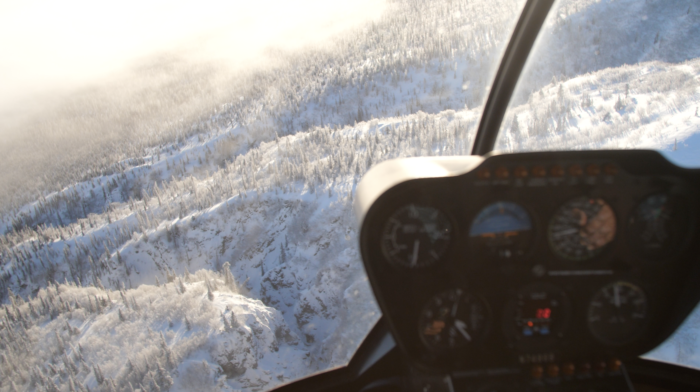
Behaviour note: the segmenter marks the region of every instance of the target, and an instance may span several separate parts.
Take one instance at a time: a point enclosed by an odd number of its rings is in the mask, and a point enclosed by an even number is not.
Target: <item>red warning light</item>
[[[551,309],[549,308],[539,308],[541,309],[537,309],[536,316],[536,318],[541,319],[549,319],[551,316]]]

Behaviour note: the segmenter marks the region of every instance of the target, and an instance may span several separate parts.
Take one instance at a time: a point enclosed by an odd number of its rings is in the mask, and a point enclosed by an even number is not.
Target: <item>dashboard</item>
[[[412,158],[385,162],[372,169],[358,186],[355,207],[360,227],[360,244],[364,265],[376,297],[398,347],[412,366],[423,371],[466,376],[481,368],[503,373],[526,371],[534,380],[618,372],[624,360],[649,352],[672,334],[700,299],[700,286],[693,282],[699,271],[698,211],[700,207],[700,170],[680,169],[654,151],[581,151],[507,154],[478,157]]]

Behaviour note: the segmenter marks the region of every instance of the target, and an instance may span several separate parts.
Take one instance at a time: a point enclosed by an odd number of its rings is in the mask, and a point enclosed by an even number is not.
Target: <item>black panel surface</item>
[[[700,291],[692,282],[700,277],[698,269],[698,233],[699,171],[675,167],[657,153],[650,151],[584,151],[580,152],[546,152],[489,156],[474,168],[430,178],[404,179],[372,200],[359,201],[371,205],[363,214],[360,240],[363,259],[372,287],[398,345],[414,365],[426,369],[453,370],[537,363],[636,357],[657,346],[675,330],[697,303]],[[396,211],[408,205],[430,207],[441,211],[451,222],[450,244],[438,262],[414,268],[390,262],[382,248],[387,222]],[[591,238],[586,244],[605,243],[587,259],[575,259],[555,250],[550,227],[557,211],[568,202],[583,197],[590,201],[602,200],[612,211],[615,223],[614,238]],[[527,241],[518,257],[497,257],[481,251],[470,232],[474,220],[484,208],[496,202],[514,204],[526,211],[530,221]],[[427,304],[437,295],[453,288],[482,299],[484,309],[472,312],[486,317],[484,330],[466,344],[459,327],[453,334],[458,348],[450,349],[442,345],[430,346],[421,334],[450,336],[446,329],[456,318],[446,315],[432,324],[420,320],[437,312]],[[636,238],[644,231],[629,223],[641,204],[652,195],[668,195],[675,203],[673,239],[665,249],[655,252],[644,252]],[[591,333],[590,323],[600,314],[591,304],[602,288],[623,281],[622,289],[608,290],[619,298],[611,299],[621,311],[642,319],[643,326],[630,331],[635,335],[623,342],[605,341]],[[639,301],[639,296],[624,297],[627,287],[637,287],[644,292],[645,306],[629,307],[623,301]],[[511,241],[505,235],[516,236],[525,219],[516,217],[514,223],[493,222],[514,228],[513,232],[504,231],[497,240]],[[408,247],[430,246],[425,236],[400,246]],[[455,315],[469,325],[469,314],[457,309]],[[391,176],[391,171],[385,171],[383,176]],[[595,217],[581,215],[583,220]],[[568,233],[559,226],[559,233]]]

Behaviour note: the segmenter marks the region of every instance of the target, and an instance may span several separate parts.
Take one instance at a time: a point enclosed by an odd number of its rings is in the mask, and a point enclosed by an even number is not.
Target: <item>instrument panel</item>
[[[358,186],[355,208],[361,225],[360,246],[370,282],[399,347],[414,365],[432,370],[455,370],[534,363],[578,363],[584,360],[635,357],[649,351],[669,336],[693,308],[678,305],[679,296],[700,298],[700,288],[693,286],[691,276],[698,276],[698,215],[700,171],[678,168],[653,151],[583,151],[579,152],[547,152],[495,155],[487,157],[415,158],[385,162],[372,169]]]

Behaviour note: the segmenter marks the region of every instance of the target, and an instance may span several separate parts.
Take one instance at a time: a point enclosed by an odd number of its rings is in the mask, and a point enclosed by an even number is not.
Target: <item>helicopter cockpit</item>
[[[525,6],[495,78],[476,137],[472,156],[407,158],[384,162],[370,170],[359,185],[354,206],[360,229],[360,247],[365,269],[383,316],[347,366],[284,386],[278,390],[443,391],[678,391],[700,389],[700,374],[696,370],[638,358],[668,339],[700,302],[700,230],[700,170],[678,167],[653,150],[550,151],[507,153],[493,152],[506,109],[527,57],[553,1],[529,0]]]

